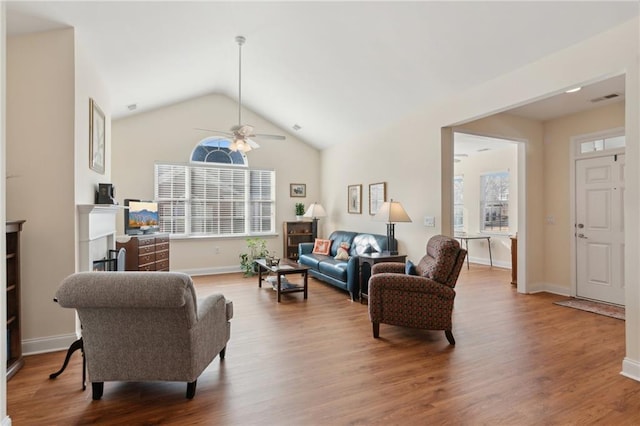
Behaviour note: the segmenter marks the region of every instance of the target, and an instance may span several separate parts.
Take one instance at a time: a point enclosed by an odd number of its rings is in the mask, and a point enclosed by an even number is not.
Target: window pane
[[[205,166],[176,166],[158,164],[156,168],[156,197],[160,202],[160,213],[161,229],[165,232],[199,235],[224,236],[275,232],[275,172],[271,171],[224,168]]]
[[[488,174],[481,176],[481,230],[490,231],[498,231],[505,232],[509,230],[508,209],[509,211],[509,176],[508,172],[500,172]]]
[[[615,137],[605,139],[605,149],[609,149],[622,148],[626,146],[625,136],[621,136]]]

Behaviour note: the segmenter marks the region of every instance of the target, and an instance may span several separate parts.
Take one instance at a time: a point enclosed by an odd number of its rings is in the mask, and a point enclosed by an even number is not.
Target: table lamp
[[[303,217],[312,218],[312,235],[314,239],[317,238],[318,224],[318,218],[327,216],[326,212],[322,205],[314,201],[308,208]]]
[[[392,199],[388,202],[384,202],[376,214],[373,219],[377,221],[382,221],[387,222],[387,230],[388,250],[391,255],[398,255],[397,247],[397,243],[395,239],[395,232],[394,228],[396,222],[412,222],[410,218],[400,203]]]

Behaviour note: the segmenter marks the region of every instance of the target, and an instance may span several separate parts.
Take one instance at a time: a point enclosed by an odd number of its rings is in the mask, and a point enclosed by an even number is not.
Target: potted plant
[[[255,237],[246,239],[247,243],[248,253],[241,253],[239,256],[241,260],[241,268],[245,277],[251,277],[257,273],[257,267],[255,263],[255,259],[264,258],[268,256],[269,252],[266,246],[266,239]]]
[[[305,212],[305,208],[303,203],[296,203],[295,206],[295,211],[296,219],[300,221],[302,219]]]

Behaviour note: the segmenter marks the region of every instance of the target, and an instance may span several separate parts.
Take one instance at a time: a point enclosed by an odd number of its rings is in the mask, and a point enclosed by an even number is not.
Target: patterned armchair
[[[82,324],[83,347],[95,401],[102,397],[105,381],[183,381],[188,383],[186,396],[190,399],[195,395],[197,378],[213,360],[217,356],[224,360],[227,343],[230,337],[230,320],[233,315],[233,304],[221,294],[214,294],[202,299],[197,299],[192,280],[188,275],[176,272],[81,272],[70,275],[63,281],[55,295],[61,307],[75,308]]]
[[[369,314],[372,322],[374,338],[379,338],[379,323],[431,330],[444,330],[448,341],[452,345],[456,344],[453,336],[451,318],[455,295],[454,289],[467,252],[461,248],[457,240],[437,234],[428,241],[425,255],[415,267],[415,271],[408,271],[409,267],[400,263],[380,263],[373,265],[371,278],[369,280]]]

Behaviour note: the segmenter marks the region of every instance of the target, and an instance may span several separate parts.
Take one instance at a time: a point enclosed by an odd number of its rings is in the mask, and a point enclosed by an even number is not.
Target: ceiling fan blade
[[[252,149],[256,149],[260,147],[256,142],[250,139],[246,138],[245,141],[245,143],[249,145]]]
[[[225,131],[214,130],[212,129],[198,128],[194,128],[194,130],[196,130],[214,133],[223,135],[228,136],[233,136],[233,134]]]
[[[251,136],[263,139],[284,140],[286,139],[286,137],[281,135],[261,134],[256,134]]]

